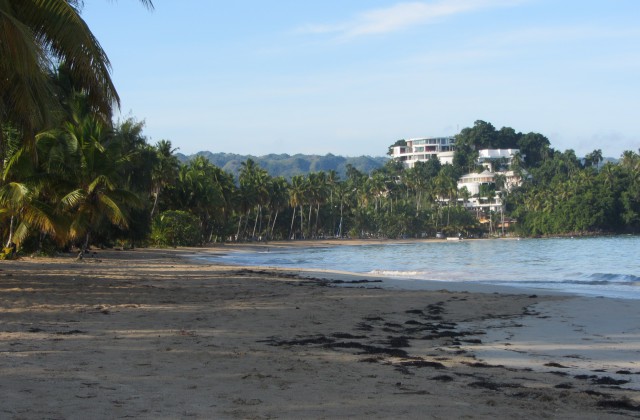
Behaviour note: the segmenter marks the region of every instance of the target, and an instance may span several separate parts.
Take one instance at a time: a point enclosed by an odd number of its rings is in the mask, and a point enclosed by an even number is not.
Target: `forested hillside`
[[[338,156],[331,154],[324,155],[286,154],[270,154],[262,156],[242,155],[230,153],[215,153],[204,151],[192,155],[176,154],[181,163],[186,163],[198,156],[202,156],[219,168],[237,177],[240,172],[242,163],[249,159],[253,160],[257,165],[266,170],[269,175],[275,177],[280,176],[289,179],[296,175],[304,175],[310,173],[324,171],[334,171],[342,177],[346,175],[347,165],[351,165],[360,172],[369,173],[381,167],[388,161],[388,157],[374,157],[368,156],[348,157]]]

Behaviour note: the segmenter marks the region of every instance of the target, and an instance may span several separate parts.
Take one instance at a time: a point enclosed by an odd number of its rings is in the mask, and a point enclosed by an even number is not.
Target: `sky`
[[[313,1],[289,0],[153,0],[154,10],[149,10],[136,0],[85,0],[82,15],[111,60],[112,76],[121,99],[119,119],[132,118],[145,121],[145,134],[151,144],[166,138],[185,155],[203,151],[251,154],[288,153],[383,156],[396,139],[452,135],[482,119],[498,128],[505,126],[524,133],[537,132],[547,136],[555,150],[573,149],[579,156],[601,148],[605,157],[619,157],[623,151],[640,149],[640,1],[636,0],[335,0]]]

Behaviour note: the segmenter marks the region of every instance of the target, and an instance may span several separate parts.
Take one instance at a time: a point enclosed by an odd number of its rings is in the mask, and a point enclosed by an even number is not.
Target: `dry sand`
[[[0,276],[0,419],[207,418],[445,418],[627,418],[640,416],[640,358],[638,302],[508,293],[431,290],[418,291],[382,290],[357,281],[376,279],[332,273],[221,266],[186,259],[205,250],[137,250],[133,251],[102,251],[78,263],[71,257],[1,262]]]

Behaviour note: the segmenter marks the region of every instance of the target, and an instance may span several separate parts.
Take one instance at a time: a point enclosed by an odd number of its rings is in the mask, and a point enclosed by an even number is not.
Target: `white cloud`
[[[535,26],[520,28],[509,32],[495,33],[488,37],[477,37],[474,42],[478,45],[490,44],[494,46],[521,46],[531,44],[539,44],[560,43],[594,41],[601,40],[605,41],[636,39],[640,36],[640,30],[634,27],[618,27],[583,24],[585,25],[561,26]]]
[[[438,19],[483,9],[509,6],[522,3],[522,0],[441,0],[429,2],[422,1],[398,3],[388,8],[375,9],[363,12],[358,15],[350,21],[334,24],[308,25],[299,30],[303,32],[314,34],[332,34],[344,39],[349,39],[364,36],[391,33],[411,27],[430,23]]]

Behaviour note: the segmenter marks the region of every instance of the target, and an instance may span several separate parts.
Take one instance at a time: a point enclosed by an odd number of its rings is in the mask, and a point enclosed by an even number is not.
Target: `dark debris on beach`
[[[525,376],[522,383],[498,381],[501,376],[500,371],[508,370],[515,371],[502,365],[493,365],[476,360],[474,355],[462,348],[463,343],[474,344],[483,343],[478,337],[486,332],[475,330],[462,330],[457,323],[443,320],[446,310],[446,302],[438,302],[419,309],[409,309],[404,312],[406,319],[392,322],[377,314],[364,317],[352,327],[361,333],[334,332],[328,335],[299,336],[289,339],[270,337],[262,342],[272,346],[294,347],[299,346],[314,346],[321,349],[351,353],[355,356],[363,356],[359,362],[393,367],[395,371],[408,377],[416,375],[418,371],[424,370],[437,372],[448,371],[448,374],[432,375],[429,380],[443,382],[459,382],[464,386],[491,393],[500,393],[515,398],[538,399],[553,398],[544,391],[527,387]],[[603,387],[612,390],[628,382],[606,376],[588,375],[576,375],[574,380],[586,380],[584,384],[561,381],[568,376],[565,372],[557,371],[548,373],[549,389],[559,392],[578,392],[590,397],[596,409],[625,413],[640,411],[640,406],[625,398],[616,399],[612,394],[591,389],[595,387]],[[429,342],[431,350],[428,355],[411,355],[412,343]],[[550,361],[545,366],[562,369],[570,367]],[[540,375],[544,373],[522,368],[523,375]],[[525,315],[538,316],[536,312],[525,310]],[[450,360],[453,355],[459,360],[455,363]],[[619,372],[626,375],[632,372]]]

